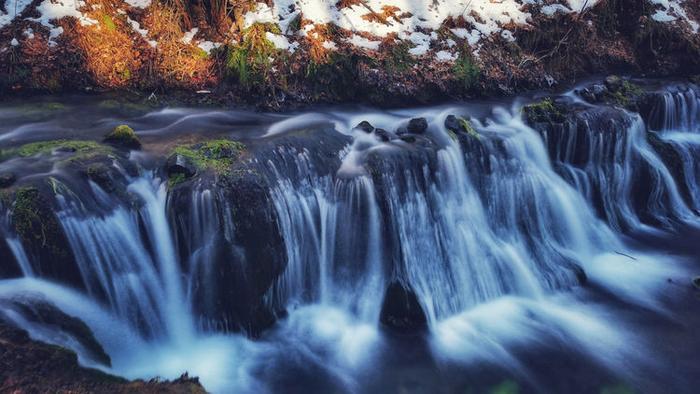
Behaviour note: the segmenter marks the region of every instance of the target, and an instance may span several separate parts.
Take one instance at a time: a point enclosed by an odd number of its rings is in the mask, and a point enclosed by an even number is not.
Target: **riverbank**
[[[621,72],[648,77],[694,77],[700,67],[700,42],[697,0],[670,3],[664,6],[649,1],[609,0],[544,4],[533,2],[523,5],[512,0],[483,5],[481,1],[462,3],[450,0],[404,9],[381,1],[326,3],[312,7],[301,1],[259,3],[245,2],[229,16],[212,19],[211,10],[203,5],[191,5],[185,9],[148,1],[94,0],[56,3],[19,1],[19,11],[7,9],[0,25],[0,89],[4,97],[32,92],[123,92],[158,100],[175,95],[185,102],[234,106],[250,106],[271,110],[290,109],[305,105],[352,102],[388,107],[434,103],[460,99],[510,96],[527,90],[556,89],[588,75]]]

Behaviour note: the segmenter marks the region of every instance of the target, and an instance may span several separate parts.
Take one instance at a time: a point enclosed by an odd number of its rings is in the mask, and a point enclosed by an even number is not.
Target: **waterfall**
[[[383,258],[380,217],[372,181],[366,176],[333,179],[332,175],[321,175],[315,169],[306,152],[293,150],[280,150],[278,155],[266,163],[277,182],[273,187],[272,194],[287,250],[288,261],[287,268],[273,292],[281,304],[302,304],[312,302],[339,305],[353,310],[366,321],[378,320],[380,303],[375,302],[382,297],[383,285]]]
[[[184,340],[192,335],[192,324],[182,288],[182,278],[165,214],[166,188],[157,178],[146,176],[133,180],[127,188],[141,199],[142,206],[136,211],[132,211],[112,199],[114,208],[110,211],[97,213],[85,211],[86,203],[71,196],[59,195],[61,206],[58,217],[73,250],[87,291],[93,297],[105,296],[112,310],[136,327],[143,328],[148,335],[158,338],[168,337],[173,340]],[[98,201],[110,201],[110,197],[96,185],[92,184],[92,189]],[[141,222],[145,228],[145,233],[141,231]],[[147,248],[150,244],[153,248],[152,252]]]
[[[320,391],[362,392],[380,390],[370,385],[392,374],[391,367],[382,366],[398,340],[381,327],[383,301],[396,281],[414,294],[428,321],[428,331],[406,340],[426,348],[427,358],[439,363],[493,365],[538,387],[523,350],[533,345],[583,356],[615,376],[634,381],[654,366],[645,355],[649,345],[634,332],[633,319],[620,310],[641,311],[674,320],[660,294],[676,294],[689,275],[669,258],[635,250],[624,236],[646,231],[660,237],[697,221],[699,201],[700,94],[694,89],[664,89],[641,115],[601,106],[575,107],[570,122],[540,130],[526,125],[517,109],[491,108],[487,116],[478,116],[475,107],[426,109],[419,114],[427,119],[428,129],[404,139],[394,135],[416,111],[299,115],[272,125],[265,136],[250,141],[237,167],[224,177],[201,171],[177,185],[162,180],[150,161],[128,158],[139,171],[125,177],[123,193],[112,192],[66,167],[51,172],[56,217],[68,243],[81,283],[58,283],[42,277],[30,249],[11,227],[11,207],[4,207],[0,227],[4,249],[13,255],[13,279],[0,279],[0,307],[3,300],[47,299],[66,313],[84,320],[112,358],[113,367],[95,366],[130,378],[175,377],[186,370],[201,377],[207,388],[216,392],[276,392],[293,374]],[[81,347],[15,311],[0,311],[37,338],[77,349],[83,363],[92,365]],[[474,132],[457,133],[444,127],[447,114],[470,115]],[[374,126],[388,130],[381,136],[352,129],[359,119],[371,119]],[[259,247],[286,261],[276,266],[250,251]],[[316,127],[330,118],[337,130],[295,130],[309,121]],[[248,330],[255,316],[272,320],[257,333]],[[243,174],[250,175],[253,183],[235,183]],[[276,244],[263,242],[272,233]]]

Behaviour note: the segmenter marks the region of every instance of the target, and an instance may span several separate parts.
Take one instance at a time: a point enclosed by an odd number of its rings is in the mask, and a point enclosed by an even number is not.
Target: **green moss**
[[[478,138],[480,137],[478,133],[470,121],[461,117],[458,118],[460,124],[465,131],[465,132],[474,137]]]
[[[271,67],[271,62],[270,58],[278,52],[274,44],[266,38],[266,33],[271,32],[279,34],[280,30],[277,25],[256,23],[248,28],[243,33],[243,40],[240,44],[227,47],[226,66],[229,75],[235,77],[240,84],[247,88],[260,83],[264,82]]]
[[[38,189],[34,187],[21,187],[16,190],[12,216],[12,220],[15,230],[21,239],[28,243],[35,241],[40,241],[42,246],[46,246],[50,237],[58,230],[57,223],[49,217],[45,217],[44,212],[46,208],[45,203],[41,197]]]
[[[116,31],[116,25],[110,15],[104,14],[102,20],[103,23],[109,32],[110,30],[111,32]]]
[[[245,149],[245,145],[239,142],[235,141],[221,139],[219,140],[213,140],[190,146],[181,146],[174,149],[173,154],[178,154],[187,158],[199,169],[209,169],[221,174],[225,174],[229,172],[231,167]],[[184,179],[177,179],[174,181],[183,181]]]
[[[452,69],[455,79],[461,82],[465,90],[471,90],[476,87],[481,77],[481,71],[478,65],[474,61],[472,57],[470,48],[467,46],[462,50]]]
[[[564,113],[555,105],[551,98],[548,97],[538,102],[523,107],[522,112],[530,123],[545,123],[550,122],[561,123],[565,121]]]
[[[104,141],[110,143],[120,145],[128,148],[135,149],[140,149],[141,143],[138,137],[132,128],[127,125],[119,125],[111,132],[105,137]]]
[[[622,87],[618,90],[611,93],[612,99],[614,103],[624,107],[630,106],[633,102],[633,101],[644,93],[643,89],[637,85],[629,81],[626,80],[622,82]]]
[[[170,188],[174,187],[182,183],[187,180],[187,178],[184,174],[180,173],[176,173],[169,177],[168,184]]]

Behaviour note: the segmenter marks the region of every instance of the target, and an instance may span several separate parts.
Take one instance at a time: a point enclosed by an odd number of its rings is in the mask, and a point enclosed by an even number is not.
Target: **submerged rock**
[[[115,146],[124,148],[137,150],[141,148],[141,143],[138,137],[132,128],[126,125],[118,126],[104,138],[104,142]]]
[[[697,276],[693,278],[691,282],[693,286],[696,290],[700,290],[700,276]]]
[[[398,333],[405,334],[410,334],[419,332],[427,328],[427,318],[417,296],[410,286],[394,280],[386,289],[380,315],[380,322],[387,328]]]
[[[370,133],[371,133],[376,129],[367,121],[363,121],[354,127],[355,130],[359,130],[369,134]]]

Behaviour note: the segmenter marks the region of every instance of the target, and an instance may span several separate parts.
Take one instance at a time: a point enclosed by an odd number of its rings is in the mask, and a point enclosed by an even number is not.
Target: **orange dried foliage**
[[[84,51],[86,68],[93,76],[93,80],[102,87],[115,88],[125,87],[131,84],[143,64],[140,60],[139,51],[135,48],[134,41],[127,32],[131,30],[126,23],[125,17],[117,14],[114,4],[108,1],[92,3],[101,5],[96,9],[87,9],[87,17],[98,21],[97,25],[83,26],[78,23],[75,24],[76,44]]]
[[[177,12],[159,3],[153,3],[142,21],[145,29],[149,31],[150,36],[157,41],[157,54],[154,66],[154,73],[160,77],[163,83],[171,86],[187,88],[204,86],[214,81],[214,62],[205,52],[195,45],[181,42],[184,34],[179,24],[180,16]]]

